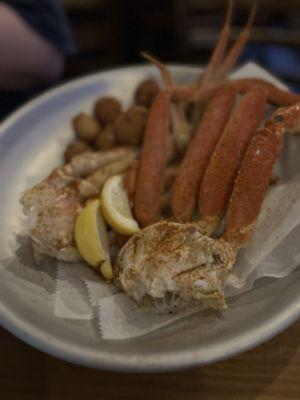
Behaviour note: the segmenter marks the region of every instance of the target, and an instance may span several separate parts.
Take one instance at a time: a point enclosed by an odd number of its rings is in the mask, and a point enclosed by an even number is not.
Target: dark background
[[[188,63],[196,65],[206,65],[224,22],[228,0],[61,0],[72,30],[77,48],[77,54],[67,57],[63,76],[57,84],[90,73],[122,65],[144,62],[140,55],[140,50],[147,50],[166,62]],[[238,62],[243,63],[250,60],[257,62],[284,81],[294,92],[300,92],[300,0],[260,0],[250,40]],[[47,87],[21,92],[0,92],[0,120],[31,98],[48,89]],[[234,0],[234,8],[231,38],[231,43],[237,38],[247,19],[254,0]]]
[[[78,48],[78,55],[68,59],[64,79],[118,65],[141,62],[139,51],[145,49],[152,52],[165,61],[199,64],[205,64],[213,48],[223,23],[226,10],[227,0],[133,0],[129,1],[117,0],[64,0],[63,3],[72,28]],[[300,89],[300,0],[261,0],[252,33],[251,41],[246,48],[240,61],[254,60],[285,80],[296,91]],[[234,14],[231,40],[236,38],[246,20],[253,2],[252,0],[235,0],[234,5]]]

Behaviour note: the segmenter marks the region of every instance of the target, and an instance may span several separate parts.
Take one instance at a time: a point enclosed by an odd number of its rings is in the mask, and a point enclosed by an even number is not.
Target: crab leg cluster
[[[295,105],[277,110],[268,120],[264,128],[256,130],[243,158],[236,178],[225,218],[225,229],[223,235],[217,239],[204,235],[198,223],[181,223],[164,220],[149,226],[136,234],[124,245],[119,254],[117,262],[117,278],[124,291],[140,305],[151,311],[164,313],[188,307],[208,307],[222,310],[226,308],[224,289],[228,276],[234,267],[237,251],[248,242],[255,228],[261,206],[267,190],[274,165],[283,145],[283,137],[286,132],[292,132],[300,128],[300,102]]]
[[[211,155],[228,120],[234,103],[235,91],[231,85],[227,85],[219,90],[209,104],[198,126],[187,150],[184,158],[181,164],[179,172],[175,180],[172,190],[171,207],[174,216],[178,221],[186,222],[191,220],[197,201],[199,189],[202,180]]]
[[[215,82],[217,80],[224,79],[227,75],[232,69],[236,63],[246,44],[249,39],[254,19],[256,14],[257,6],[257,2],[255,1],[251,11],[247,22],[244,28],[235,44],[230,50],[227,56],[223,61],[219,63],[219,68],[217,68],[214,78]],[[231,9],[230,2],[229,1],[229,6]]]
[[[160,216],[160,196],[162,191],[164,171],[166,166],[166,150],[169,127],[170,127],[170,108],[172,107],[171,100],[174,90],[174,86],[167,68],[157,60],[143,52],[143,56],[153,63],[160,69],[165,85],[165,89],[160,92],[153,103],[149,116],[139,166],[137,171],[137,175],[134,198],[134,214],[142,228],[158,220]],[[201,80],[197,83],[196,87],[205,88],[215,74],[217,67],[224,55],[229,35],[232,7],[232,3],[230,0],[224,28],[222,32],[206,72]],[[241,51],[244,45],[245,38],[249,33],[254,16],[256,7],[254,5],[245,29],[227,57],[226,68],[233,63],[236,58]],[[183,119],[182,109],[178,103],[173,110],[172,126],[174,134],[175,141],[182,143],[181,137],[178,139],[180,131],[186,132],[187,125]],[[226,73],[225,68],[221,74]],[[174,91],[178,91],[177,87]]]
[[[225,58],[224,56],[230,28],[232,1],[229,6],[224,28],[208,67],[195,84],[190,86],[178,86],[173,84],[170,79],[152,107],[150,114],[140,162],[129,170],[124,182],[131,182],[135,216],[143,229],[130,238],[120,251],[117,262],[117,278],[124,291],[140,305],[156,312],[170,312],[185,307],[206,306],[222,310],[226,307],[224,288],[228,276],[232,271],[239,248],[247,244],[253,233],[270,181],[274,165],[282,148],[284,134],[297,131],[300,127],[300,97],[259,79],[242,79],[229,81],[226,76],[236,61],[247,39],[254,16],[254,9],[241,36]],[[170,193],[162,193],[162,187],[169,166],[163,154],[170,134],[178,137],[184,103],[189,101],[197,111],[201,100],[207,100],[206,110],[194,127],[194,135],[188,142],[184,154],[181,147],[176,155],[179,168]],[[275,111],[267,121],[264,128],[259,128],[264,117],[267,103],[288,106]],[[220,224],[224,216],[224,231],[216,239],[210,236]],[[168,214],[161,215],[162,208],[168,203],[172,210],[171,221]],[[151,58],[160,69],[166,83],[167,68]],[[242,95],[240,99],[234,99],[237,92]],[[132,177],[137,176],[135,185]]]
[[[194,92],[198,95],[203,92],[206,93],[209,88],[221,80],[224,80],[237,61],[250,35],[251,28],[256,12],[257,6],[257,2],[254,3],[247,22],[238,39],[226,55],[226,51],[230,35],[233,5],[233,1],[229,0],[228,4],[227,13],[224,25],[210,60],[204,72],[198,78],[195,84],[186,91],[185,88],[174,88],[174,97],[179,96],[179,100],[183,95],[183,101],[171,107],[175,109],[175,114],[171,115],[174,137],[178,146],[181,151],[186,149],[191,137],[191,129],[184,116],[184,109],[186,98],[184,98],[186,95],[191,96]],[[195,107],[193,119],[199,121],[198,111],[199,107]],[[201,99],[201,97],[198,101],[198,106]]]
[[[174,85],[166,66],[150,56],[143,54],[146,58],[157,66],[161,71],[165,87],[157,96],[150,112],[140,162],[134,165],[129,193],[133,203],[134,214],[141,227],[145,227],[161,219],[161,204],[166,201],[161,201],[165,171],[167,166],[166,149],[171,127],[174,133],[182,121],[182,105],[187,101],[194,102],[195,108],[200,100],[209,100],[206,110],[194,130],[194,134],[182,158],[179,170],[171,191],[170,202],[173,220],[180,222],[192,222],[197,208],[200,216],[200,225],[206,234],[211,234],[217,227],[225,214],[235,181],[249,145],[264,116],[267,102],[278,105],[290,105],[300,100],[300,96],[278,88],[267,82],[256,78],[232,80],[230,81],[225,78],[237,60],[249,36],[256,9],[255,3],[245,27],[237,41],[224,58],[229,37],[232,9],[232,1],[230,1],[224,26],[208,66],[195,85],[183,86]],[[243,94],[234,110],[235,93]]]
[[[206,169],[199,193],[199,207],[201,218],[201,225],[206,233],[211,234],[218,225],[225,211],[233,187],[234,181],[247,148],[255,131],[259,126],[265,111],[267,96],[266,92],[254,87],[253,89],[246,93],[238,105],[225,128],[211,157]]]

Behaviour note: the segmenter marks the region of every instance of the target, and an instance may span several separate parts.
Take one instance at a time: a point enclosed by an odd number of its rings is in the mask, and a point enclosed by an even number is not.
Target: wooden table
[[[86,400],[136,399],[147,400],[184,400],[208,400],[251,400],[255,399],[264,400],[300,400],[300,321],[287,330],[260,347],[227,361],[210,366],[180,372],[164,374],[125,374],[105,372],[90,369],[69,364],[42,353],[21,342],[3,329],[0,330],[0,400],[75,400],[79,399]]]

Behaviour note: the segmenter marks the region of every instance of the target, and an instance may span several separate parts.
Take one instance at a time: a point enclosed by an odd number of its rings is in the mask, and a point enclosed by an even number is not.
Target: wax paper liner
[[[300,137],[288,137],[281,157],[275,169],[276,173],[280,175],[280,183],[271,188],[264,202],[255,233],[247,248],[239,252],[237,262],[233,272],[226,281],[225,292],[226,299],[241,294],[251,289],[256,279],[265,276],[280,278],[289,274],[300,264],[300,259],[298,247],[300,236],[300,181],[298,157],[300,153]],[[150,314],[137,307],[124,293],[116,293],[116,289],[100,280],[99,275],[83,264],[73,264],[58,263],[55,309],[55,313],[58,317],[80,319],[98,318],[99,330],[104,339],[126,339],[146,334],[195,312],[195,309],[186,310],[172,315],[164,315]],[[259,77],[283,87],[285,86],[262,69],[254,64],[248,64],[236,73],[235,77]]]
[[[271,190],[264,204],[255,234],[248,247],[240,252],[236,265],[225,286],[225,298],[229,298],[246,292],[252,288],[254,283],[258,278],[267,277],[282,278],[291,273],[300,263],[299,245],[300,241],[300,176]],[[170,315],[150,315],[135,305],[123,292],[103,299],[99,299],[99,326],[103,339],[126,339],[148,333],[186,316],[199,311],[199,309],[193,309]],[[270,253],[265,251],[267,245]]]
[[[62,318],[81,319],[91,319],[97,316],[98,299],[114,295],[118,291],[114,285],[104,282],[98,273],[94,271],[83,262],[74,264],[72,263],[58,262],[57,267],[56,293],[55,308],[55,315]]]

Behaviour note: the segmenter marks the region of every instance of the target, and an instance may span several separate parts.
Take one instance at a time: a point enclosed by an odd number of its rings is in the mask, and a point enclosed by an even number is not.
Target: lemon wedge
[[[76,219],[74,233],[76,245],[81,256],[89,265],[100,270],[105,278],[110,280],[112,277],[112,270],[109,255],[109,247],[105,223],[101,213],[100,204],[100,200],[96,199],[87,203],[87,205],[81,210]],[[105,269],[100,267],[105,263]]]
[[[128,197],[126,192],[123,186],[123,175],[115,175],[108,179],[104,184],[100,198],[101,206],[104,218],[111,227],[118,233],[125,235],[130,235],[135,233],[140,230],[137,222],[132,215]]]

